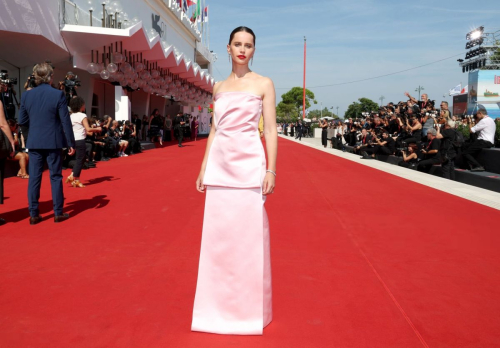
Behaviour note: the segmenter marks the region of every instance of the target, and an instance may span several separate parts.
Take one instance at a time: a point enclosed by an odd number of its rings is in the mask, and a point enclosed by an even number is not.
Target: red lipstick
[[[246,56],[244,55],[239,55],[238,58],[242,59],[242,60],[246,58]]]

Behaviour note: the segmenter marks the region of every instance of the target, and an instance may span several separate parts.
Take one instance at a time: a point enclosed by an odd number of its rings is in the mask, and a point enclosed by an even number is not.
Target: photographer
[[[406,135],[397,140],[401,143],[403,141],[407,143],[420,143],[422,139],[422,125],[413,113],[414,108],[409,108],[406,118],[406,125],[404,125],[400,119],[400,124],[405,131],[406,131]]]
[[[442,141],[441,147],[442,165],[442,169],[443,177],[451,180],[455,180],[455,172],[454,161],[457,155],[457,152],[455,147],[454,142],[456,142],[458,137],[457,132],[454,128],[455,128],[455,122],[450,120],[445,124],[442,130],[438,127],[436,127],[436,138]]]
[[[423,108],[421,114],[422,134],[424,138],[428,135],[427,134],[428,130],[434,128],[434,124],[436,123],[435,118],[437,114],[434,110],[434,106],[432,102],[429,102],[424,109]]]
[[[122,139],[127,141],[128,143],[129,154],[136,154],[141,152],[140,146],[140,142],[137,140],[136,135],[136,129],[134,124],[127,120],[124,125]]]
[[[119,122],[115,120],[112,121],[112,126],[109,128],[108,133],[108,138],[114,140],[115,148],[116,150],[116,146],[118,147],[118,151],[117,153],[118,157],[128,157],[128,155],[124,153],[128,145],[127,141],[121,139],[121,135],[122,135]]]
[[[77,96],[76,88],[81,86],[80,82],[75,74],[70,71],[66,74],[64,82],[63,80],[63,82],[65,89],[66,98],[69,106],[69,102],[73,97]]]
[[[405,96],[407,96],[413,104],[414,104],[418,105],[420,109],[425,109],[429,101],[428,96],[426,93],[422,94],[421,97],[421,101],[418,101],[414,98],[407,92],[405,92]]]
[[[382,134],[382,140],[377,137],[375,132],[372,132],[372,136],[374,147],[372,148],[367,148],[365,151],[361,152],[363,156],[363,159],[368,159],[375,158],[377,154],[390,155],[394,154],[396,148],[396,144],[394,140],[386,130]],[[368,155],[371,154],[371,156]]]
[[[425,159],[419,162],[417,169],[420,171],[428,172],[433,165],[441,163],[441,156],[440,152],[441,144],[441,140],[436,138],[438,132],[434,129],[430,129],[427,134],[427,139],[428,137],[429,142],[426,148],[421,150],[421,152],[425,157]]]
[[[388,122],[387,129],[389,133],[391,136],[395,136],[399,134],[400,128],[399,121],[398,123],[397,117],[394,111],[394,108],[390,107],[389,109],[388,107],[388,118],[389,116]]]
[[[493,147],[496,128],[495,123],[487,114],[486,110],[480,107],[474,117],[476,121],[476,125],[473,127],[470,121],[468,122],[471,134],[477,134],[477,138],[462,152],[464,157],[472,172],[486,171],[485,170],[476,159],[477,156],[483,148],[489,148]]]
[[[186,123],[184,117],[181,113],[178,113],[173,121],[174,128],[175,132],[176,130],[178,142],[178,147],[185,147],[182,145],[183,135],[183,128]]]
[[[403,157],[403,160],[398,163],[398,166],[404,167],[410,169],[416,169],[417,167],[418,161],[417,148],[416,144],[409,144],[407,149],[403,149],[401,152]]]
[[[7,70],[0,70],[0,101],[2,102],[6,119],[15,119],[15,103],[19,109],[20,106],[16,96],[16,93],[12,87],[17,83],[17,78],[9,78]]]
[[[361,131],[361,136],[360,141],[354,149],[354,153],[359,155],[362,151],[366,151],[367,148],[371,146],[372,136],[364,127]]]

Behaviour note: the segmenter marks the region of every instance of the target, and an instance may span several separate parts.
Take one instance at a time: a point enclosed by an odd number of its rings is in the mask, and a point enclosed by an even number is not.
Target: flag
[[[204,8],[203,15],[204,13],[203,20],[204,22],[208,22],[208,6]],[[500,77],[498,77],[499,79],[500,81]],[[499,83],[500,85],[500,82]]]
[[[188,10],[187,0],[183,0],[183,4],[182,8],[184,12],[187,12]]]
[[[500,84],[500,76],[496,76],[495,74],[494,79],[494,84]]]
[[[196,4],[197,2],[197,0],[187,0],[187,6],[189,7]]]
[[[464,94],[468,93],[468,85],[467,85],[461,90],[460,94]]]
[[[460,94],[460,92],[462,88],[461,89],[461,84],[458,85],[452,89],[450,89],[449,94],[450,96]]]
[[[196,18],[198,19],[201,18],[201,0],[197,0],[196,3],[195,19]]]

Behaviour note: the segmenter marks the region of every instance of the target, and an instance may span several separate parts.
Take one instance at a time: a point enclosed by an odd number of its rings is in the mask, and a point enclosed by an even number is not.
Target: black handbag
[[[13,150],[10,142],[8,138],[5,134],[3,130],[0,129],[0,159],[4,159],[9,157]]]

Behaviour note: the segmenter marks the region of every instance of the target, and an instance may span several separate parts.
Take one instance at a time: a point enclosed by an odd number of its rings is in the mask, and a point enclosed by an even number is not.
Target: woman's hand
[[[263,189],[262,194],[265,195],[271,194],[274,192],[275,184],[275,177],[273,173],[267,172],[263,183]]]
[[[204,193],[206,188],[206,187],[203,183],[204,172],[200,172],[200,173],[196,181],[196,188],[198,192]]]
[[[14,158],[15,154],[15,142],[11,142],[12,150],[10,154],[10,157],[13,158]]]

